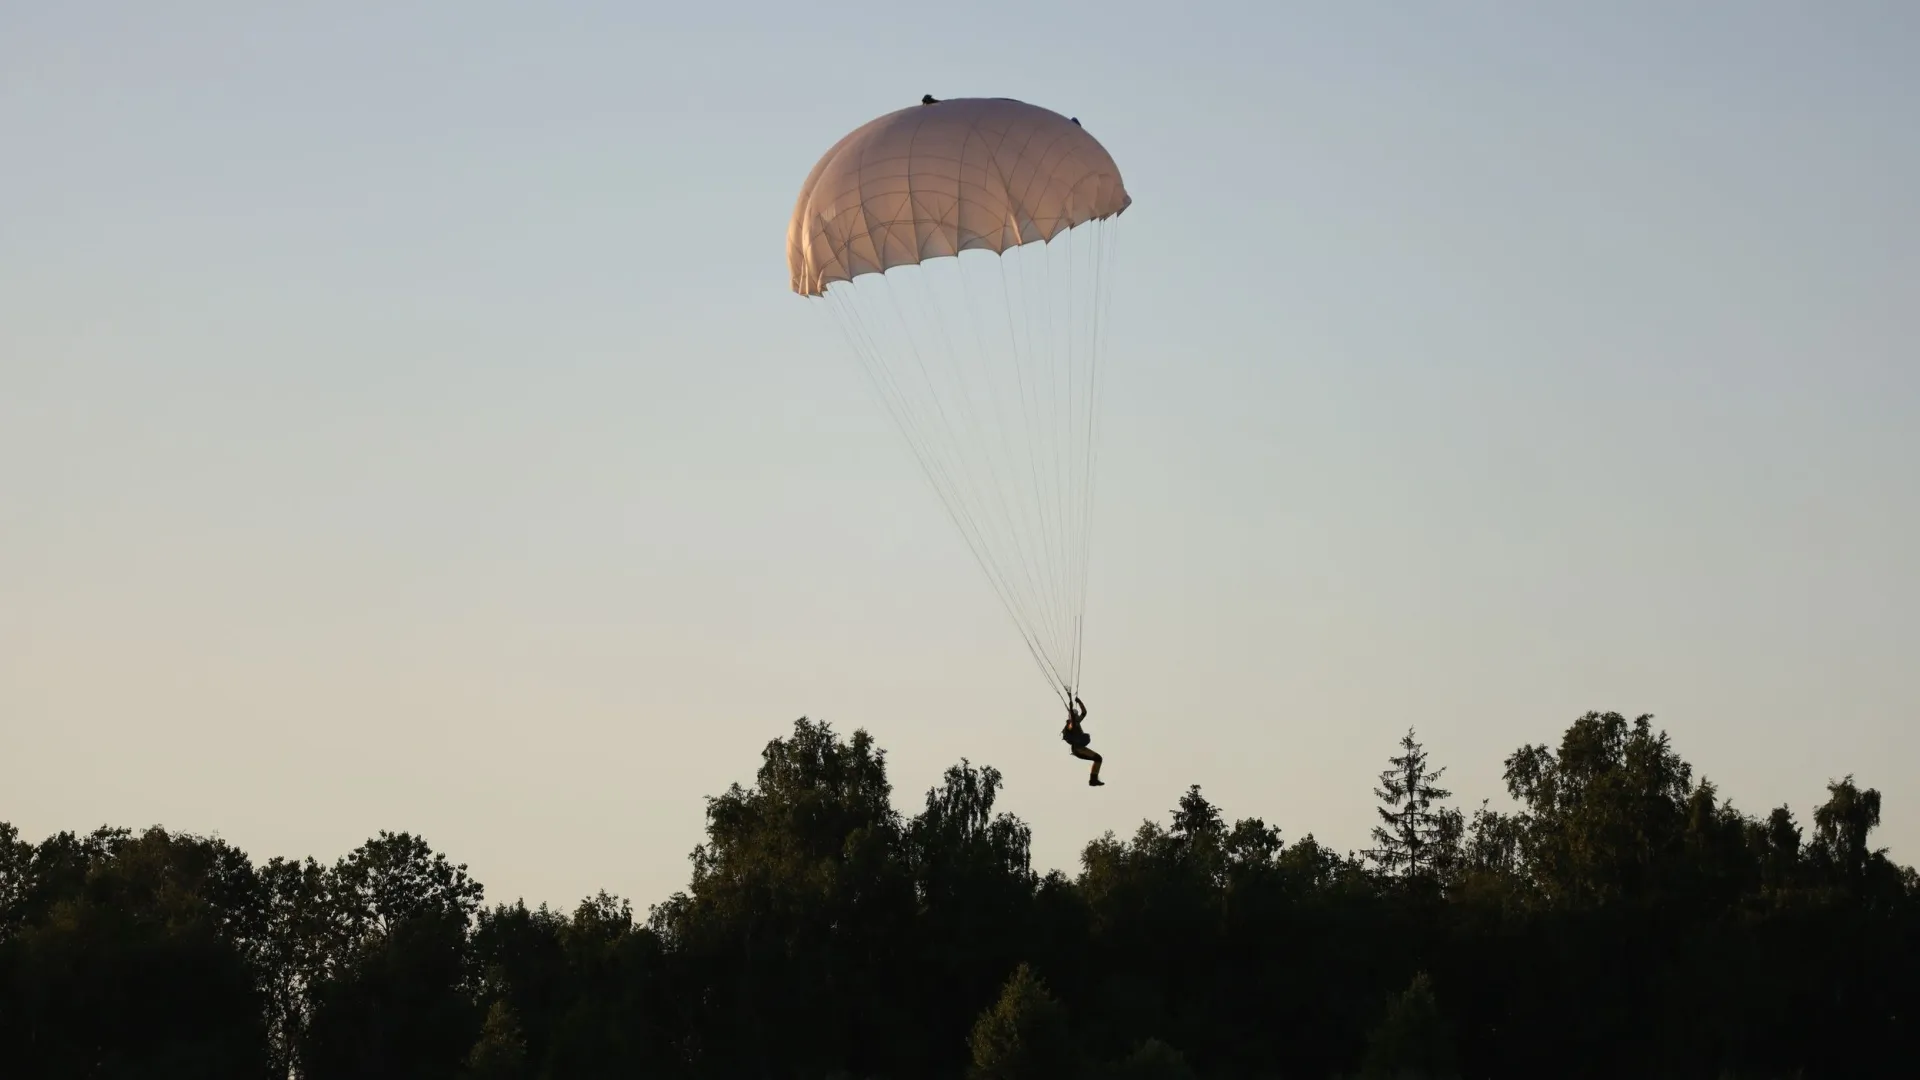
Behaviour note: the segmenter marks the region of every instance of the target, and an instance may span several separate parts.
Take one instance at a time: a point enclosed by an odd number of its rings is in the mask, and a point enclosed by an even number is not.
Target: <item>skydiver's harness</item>
[[[1091,740],[1089,735],[1078,728],[1078,721],[1072,721],[1062,728],[1061,738],[1072,747],[1079,748],[1088,746]]]

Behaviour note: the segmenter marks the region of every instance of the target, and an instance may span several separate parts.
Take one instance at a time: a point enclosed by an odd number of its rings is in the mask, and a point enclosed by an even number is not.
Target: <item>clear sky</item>
[[[602,886],[649,904],[684,883],[706,796],[752,776],[760,747],[803,713],[878,736],[906,810],[961,756],[1002,768],[1043,865],[1072,868],[1086,839],[1163,816],[1191,782],[1235,815],[1363,847],[1375,774],[1414,725],[1465,808],[1501,794],[1500,758],[1592,709],[1655,713],[1682,752],[1749,813],[1788,801],[1803,819],[1843,773],[1886,792],[1884,842],[1909,863],[1920,847],[1920,7],[1907,3],[973,4],[0,3],[0,811],[30,838],[107,823],[219,833],[255,855],[340,855],[381,828],[421,832],[504,898],[567,904]],[[1131,194],[1110,343],[1084,685],[1109,786],[1092,792],[1058,739],[1059,709],[830,325],[788,291],[783,232],[802,178],[840,134],[923,95],[1018,97],[1080,117],[1122,164]]]

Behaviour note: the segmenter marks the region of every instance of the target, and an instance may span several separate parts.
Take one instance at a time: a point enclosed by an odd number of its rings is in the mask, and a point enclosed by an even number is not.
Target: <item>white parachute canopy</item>
[[[821,158],[803,184],[787,233],[792,289],[829,310],[1052,687],[1067,700],[1078,690],[1097,438],[1099,359],[1117,241],[1117,218],[1131,203],[1112,157],[1076,120],[1020,101],[996,98],[931,101],[882,116],[846,135]]]

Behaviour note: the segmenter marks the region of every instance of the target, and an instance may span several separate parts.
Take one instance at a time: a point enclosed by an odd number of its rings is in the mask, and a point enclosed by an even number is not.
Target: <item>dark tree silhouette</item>
[[[1453,793],[1435,786],[1445,769],[1428,770],[1428,756],[1410,728],[1400,742],[1402,753],[1390,759],[1391,767],[1380,774],[1375,794],[1382,804],[1376,810],[1383,825],[1374,827],[1371,835],[1378,846],[1366,855],[1386,873],[1414,877],[1433,872],[1442,852],[1459,839],[1458,819],[1434,808],[1437,802],[1450,798]]]
[[[1164,819],[1087,842],[1076,873],[1034,872],[1029,826],[998,807],[1003,776],[965,760],[945,771],[910,817],[895,808],[885,756],[869,736],[804,719],[765,746],[753,783],[711,797],[687,887],[637,916],[628,901],[600,892],[567,911],[483,902],[482,886],[418,835],[383,832],[338,860],[251,858],[222,841],[152,829],[57,833],[31,843],[0,822],[0,1076],[21,1077],[667,1078],[677,1080],[1019,1077],[1258,1080],[1290,1076],[1536,1077],[1548,1061],[1555,1076],[1844,1077],[1891,1074],[1920,1038],[1920,878],[1874,842],[1890,799],[1846,776],[1799,818],[1785,805],[1751,818],[1694,769],[1649,719],[1589,712],[1548,744],[1523,746],[1504,761],[1511,810],[1453,811],[1412,731],[1376,790],[1385,803],[1374,848],[1364,858],[1226,811],[1189,785]]]
[[[1425,972],[1418,972],[1404,992],[1391,1000],[1379,1025],[1370,1032],[1360,1074],[1366,1080],[1451,1080],[1458,1075],[1451,1032],[1440,1013],[1431,980]]]
[[[1024,962],[1011,975],[996,1002],[978,1017],[971,1034],[972,1067],[968,1075],[974,1080],[1043,1080],[1070,1075],[1077,1070],[1063,1010],[1046,986]]]

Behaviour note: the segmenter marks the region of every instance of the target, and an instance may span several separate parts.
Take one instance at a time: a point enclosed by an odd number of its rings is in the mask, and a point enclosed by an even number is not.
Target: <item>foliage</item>
[[[1034,871],[1029,826],[997,807],[1004,778],[964,760],[943,773],[910,817],[895,808],[885,756],[868,735],[804,719],[765,746],[754,782],[711,798],[687,887],[638,916],[626,900],[600,892],[568,911],[484,902],[482,886],[418,835],[383,832],[336,861],[251,857],[219,839],[112,827],[27,841],[0,822],[0,1073],[10,1077],[389,1077],[450,1078],[1016,1077],[1535,1076],[1546,1061],[1558,1076],[1867,1076],[1920,1038],[1920,877],[1875,845],[1884,797],[1843,777],[1802,817],[1783,805],[1755,818],[1739,811],[1646,718],[1589,712],[1548,744],[1523,746],[1505,760],[1506,810],[1483,801],[1470,816],[1445,805],[1439,770],[1409,730],[1375,791],[1384,803],[1374,848],[1361,857],[1221,809],[1195,785],[1179,794],[1168,818],[1087,842],[1076,874]]]
[[[1371,833],[1378,847],[1368,852],[1368,857],[1388,873],[1414,878],[1431,873],[1437,866],[1451,862],[1446,853],[1459,837],[1458,814],[1435,808],[1436,804],[1451,797],[1451,792],[1434,786],[1445,770],[1428,770],[1428,756],[1410,728],[1401,741],[1402,754],[1390,759],[1390,767],[1380,774],[1380,786],[1374,790],[1382,805],[1376,810],[1383,825],[1375,827]]]
[[[1360,1075],[1367,1080],[1448,1080],[1457,1076],[1451,1032],[1441,1016],[1431,980],[1425,971],[1416,974],[1407,989],[1391,1001],[1380,1023],[1369,1033],[1367,1049]]]
[[[969,1043],[972,1055],[972,1080],[1040,1080],[1058,1077],[1074,1072],[1073,1056],[1062,1007],[1028,965],[1023,963],[1011,975],[997,1001],[977,1018]]]

